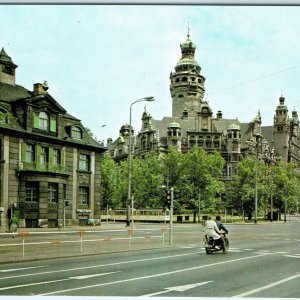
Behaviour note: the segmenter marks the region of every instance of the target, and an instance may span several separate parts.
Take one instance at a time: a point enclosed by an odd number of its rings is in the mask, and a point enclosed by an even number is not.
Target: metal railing
[[[13,233],[0,233],[1,244],[0,245],[0,262],[12,261],[26,259],[35,259],[75,256],[85,254],[97,254],[142,249],[162,247],[166,244],[166,239],[168,228],[145,228],[133,229],[129,227],[122,229],[109,229],[99,230],[95,227],[92,227],[87,230],[82,229],[67,231],[22,231],[20,227],[15,239],[12,239]]]

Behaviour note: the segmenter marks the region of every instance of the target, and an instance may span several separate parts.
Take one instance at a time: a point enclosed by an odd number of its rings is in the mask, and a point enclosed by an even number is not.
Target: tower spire
[[[189,21],[188,24],[188,31],[187,36],[189,40],[190,37],[190,32]]]

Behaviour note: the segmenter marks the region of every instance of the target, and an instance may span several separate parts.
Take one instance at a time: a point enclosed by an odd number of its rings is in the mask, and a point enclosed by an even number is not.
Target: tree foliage
[[[256,161],[254,156],[245,156],[237,164],[237,172],[228,181],[224,182],[221,177],[224,166],[224,161],[219,152],[207,153],[201,148],[195,147],[187,153],[180,152],[175,148],[170,148],[168,153],[160,157],[155,153],[149,153],[144,159],[132,158],[132,179],[131,189],[134,202],[134,208],[163,208],[166,204],[165,189],[173,187],[174,191],[174,211],[181,214],[185,209],[194,210],[194,221],[198,212],[205,213],[217,213],[222,211],[226,208],[247,216],[251,219],[254,213],[256,186],[257,188],[257,197],[258,213],[263,216],[270,208],[270,200],[272,194],[273,204],[273,209],[283,212],[285,208],[292,210],[298,210],[300,193],[299,189],[299,171],[294,164],[279,163],[270,165],[261,160]],[[118,163],[105,154],[101,160],[101,181],[102,207],[108,206],[113,207],[126,207],[128,188],[128,160]]]
[[[279,162],[275,164],[267,164],[261,160],[256,161],[255,157],[251,156],[245,156],[237,165],[237,172],[226,185],[227,207],[233,209],[241,214],[244,212],[248,219],[251,219],[253,215],[255,207],[255,186],[257,183],[257,200],[258,214],[263,215],[268,213],[271,208],[271,198],[273,203],[273,211],[284,212],[286,203],[288,208],[297,207],[299,200],[299,175],[296,166],[290,163]],[[256,175],[256,169],[257,171],[257,178]]]

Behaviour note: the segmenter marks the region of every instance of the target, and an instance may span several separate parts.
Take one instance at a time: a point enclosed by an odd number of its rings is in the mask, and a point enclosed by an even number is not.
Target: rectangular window
[[[80,154],[79,157],[79,170],[89,171],[89,156],[85,154]]]
[[[25,185],[26,194],[25,199],[26,202],[38,202],[39,198],[39,191],[38,186],[39,188],[39,183],[37,182],[26,182]]]
[[[61,150],[59,149],[54,149],[53,152],[53,165],[55,166],[59,166],[61,163]]]
[[[58,184],[56,183],[48,183],[48,202],[51,203],[58,203]]]
[[[89,191],[88,187],[79,187],[79,204],[82,205],[89,205]]]
[[[40,160],[40,164],[43,165],[47,164],[48,162],[48,156],[49,158],[48,152],[49,154],[48,148],[44,147],[41,147]]]
[[[34,145],[30,144],[26,144],[26,162],[31,163],[35,161],[35,149]]]

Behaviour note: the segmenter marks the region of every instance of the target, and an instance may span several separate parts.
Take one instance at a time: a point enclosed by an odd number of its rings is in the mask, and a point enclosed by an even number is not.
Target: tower
[[[273,131],[274,139],[274,143],[276,146],[276,150],[281,157],[282,157],[283,161],[288,161],[288,155],[289,137],[290,127],[288,114],[288,110],[285,104],[285,98],[282,94],[279,99],[279,104],[276,109],[276,111],[274,117],[274,122]]]
[[[227,145],[228,154],[227,169],[227,175],[231,175],[235,174],[235,164],[239,161],[241,152],[241,131],[240,126],[233,123],[227,129],[226,139]]]
[[[15,85],[15,70],[17,67],[18,66],[14,64],[10,56],[8,56],[3,47],[0,53],[0,81],[1,83],[5,83],[11,85]]]
[[[157,141],[156,130],[153,128],[152,123],[152,117],[146,110],[146,106],[145,108],[142,117],[142,127],[140,131],[137,136],[136,146],[137,148],[137,152],[140,157],[144,157],[149,151],[157,150]]]
[[[205,89],[204,87],[205,77],[201,75],[201,68],[198,63],[194,58],[196,46],[190,39],[190,35],[188,30],[187,38],[185,42],[180,45],[182,57],[178,62],[175,67],[175,72],[171,72],[170,77],[171,84],[170,87],[170,91],[172,99],[172,117],[182,117],[184,112],[187,112],[189,117],[196,117],[201,105],[204,95]]]
[[[172,146],[173,147],[177,147],[178,150],[181,151],[181,138],[182,140],[181,133],[181,129],[180,124],[176,123],[177,122],[173,122],[169,124],[167,128],[167,141],[168,147]]]
[[[292,117],[290,123],[290,131],[289,150],[289,162],[294,162],[300,165],[299,156],[300,158],[300,146],[299,148],[300,142],[300,135],[299,120],[297,111],[293,110],[292,113]]]

